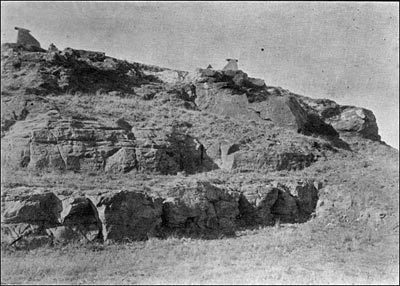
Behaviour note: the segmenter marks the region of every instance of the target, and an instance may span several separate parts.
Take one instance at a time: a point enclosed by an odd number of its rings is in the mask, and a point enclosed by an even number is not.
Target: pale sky
[[[1,2],[1,42],[16,42],[15,26],[29,29],[34,37],[46,48],[53,42],[60,50],[67,47],[105,52],[108,56],[181,70],[192,71],[199,67],[205,68],[209,63],[218,70],[225,66],[225,58],[238,58],[239,68],[251,76],[264,79],[267,85],[279,86],[299,94],[317,98],[329,98],[341,104],[354,105],[372,110],[377,118],[379,132],[383,140],[394,147],[399,149],[399,3],[392,2],[209,2],[11,2]]]

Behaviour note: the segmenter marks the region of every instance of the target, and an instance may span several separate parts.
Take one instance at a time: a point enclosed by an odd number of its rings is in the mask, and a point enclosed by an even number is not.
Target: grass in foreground
[[[375,229],[362,224],[349,226],[338,222],[329,226],[324,225],[315,220],[304,224],[288,224],[278,228],[272,227],[249,231],[238,232],[236,238],[226,238],[215,240],[205,240],[173,237],[163,240],[153,238],[148,241],[105,245],[70,245],[51,248],[47,247],[29,251],[2,249],[2,281],[6,283],[42,284],[57,283],[80,284],[196,284],[334,284],[399,284],[398,230],[390,231],[383,226]]]

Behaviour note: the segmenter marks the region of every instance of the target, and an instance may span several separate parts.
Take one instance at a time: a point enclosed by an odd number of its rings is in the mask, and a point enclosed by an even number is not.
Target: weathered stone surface
[[[53,235],[59,234],[62,236],[70,231],[69,237],[73,231],[76,237],[82,239],[91,240],[96,237],[100,229],[94,210],[88,200],[82,195],[70,192],[64,193],[60,190],[52,190],[41,188],[35,188],[22,187],[13,189],[9,192],[2,193],[2,206],[1,210],[2,218],[2,225],[5,229],[5,234],[15,240],[30,235],[43,235],[53,233]],[[59,228],[62,226],[68,229]]]
[[[22,93],[45,94],[54,93],[58,94],[68,91],[95,92],[101,89],[108,91],[119,91],[127,93],[133,93],[133,86],[136,86],[143,82],[147,81],[146,76],[142,73],[137,64],[131,64],[127,62],[108,57],[106,57],[104,53],[80,50],[76,50],[69,48],[62,51],[24,52],[24,48],[20,48],[20,46],[6,45],[2,45],[2,84],[5,90],[12,93]]]
[[[136,159],[136,155],[135,148],[123,147],[114,154],[108,158],[106,163],[105,170],[107,172],[118,172],[116,173],[125,172],[123,173],[128,172],[135,168],[139,168],[138,167]]]
[[[145,75],[152,76],[156,78],[160,81],[162,82],[175,84],[175,83],[183,81],[185,77],[187,74],[187,72],[167,69],[158,70],[151,70],[145,67],[143,67],[143,72]]]
[[[242,93],[234,93],[230,88],[224,88],[225,83],[216,83],[202,83],[196,85],[196,104],[200,109],[222,115],[234,117],[244,120],[260,120],[256,113],[247,110],[248,102],[246,94]]]
[[[1,125],[2,137],[6,135],[10,128],[18,121],[29,120],[39,115],[45,114],[52,111],[58,112],[58,108],[48,100],[44,97],[33,95],[17,95],[15,96],[4,96],[1,103],[2,107],[1,118]]]
[[[40,48],[40,43],[31,35],[29,30],[27,29],[22,28],[18,27],[14,27],[16,28],[14,29],[18,31],[17,42],[17,44],[27,46],[31,46],[35,47]]]
[[[309,219],[310,215],[314,212],[318,197],[317,191],[314,186],[313,181],[300,181],[296,182],[288,183],[271,182],[262,184],[260,183],[243,185],[241,188],[241,195],[239,205],[241,220],[243,225],[269,225],[274,224],[276,218],[280,218],[284,222],[302,222]]]
[[[183,108],[191,110],[196,110],[198,109],[195,103],[196,95],[196,90],[194,85],[190,83],[186,84],[175,83],[175,85],[167,86],[165,91],[158,91],[158,93],[154,93],[152,98],[153,98],[159,101],[163,104],[169,104],[174,106]]]
[[[186,177],[180,177],[165,184],[157,185],[150,188],[131,190],[95,190],[77,191],[66,189],[53,189],[22,187],[8,189],[2,193],[2,222],[1,227],[3,243],[26,247],[42,243],[63,244],[75,241],[88,242],[96,240],[108,241],[142,240],[152,236],[173,232],[188,234],[213,235],[222,233],[232,235],[238,226],[271,225],[278,218],[288,222],[304,222],[305,214],[310,215],[315,204],[313,181],[301,181],[286,185],[274,182],[249,182],[244,185],[226,184],[217,180],[210,181]]]
[[[156,229],[161,226],[162,202],[160,198],[154,198],[139,192],[131,191],[116,191],[112,192],[108,191],[107,192],[95,194],[88,194],[86,195],[96,212],[96,216],[101,225],[102,240],[109,240],[120,241],[128,239],[133,240],[142,240],[155,233]]]
[[[225,188],[222,188],[207,182],[197,181],[187,181],[182,185],[178,185],[169,190],[167,194],[168,198],[164,202],[164,222],[165,226],[171,229],[187,229],[195,232],[220,231],[230,233],[235,229],[235,221],[239,211],[238,205],[239,197],[238,193]]]
[[[329,124],[342,135],[361,136],[370,139],[379,141],[380,137],[378,133],[378,128],[374,114],[368,109],[351,106],[342,106],[331,100],[325,99],[314,99],[303,96],[298,96],[299,100],[304,108],[311,112],[317,113],[325,122]]]
[[[67,195],[58,195],[62,204],[62,208],[58,220],[61,225],[47,230],[49,235],[50,235],[58,242],[65,243],[71,240],[88,241],[92,241],[98,238],[101,230],[101,225],[96,216],[96,211],[92,206],[87,198],[82,194],[71,194]]]
[[[318,199],[318,189],[314,185],[314,181],[297,181],[299,182],[285,184],[289,190],[290,194],[296,198],[299,208],[299,212],[303,215],[307,216],[311,215],[314,211],[316,207]]]
[[[278,217],[283,221],[291,221],[296,220],[299,216],[299,210],[297,204],[296,198],[290,194],[290,193],[285,190],[280,190],[280,192],[278,192],[278,196],[277,200],[273,206],[272,205],[271,212],[272,214]]]
[[[1,219],[2,223],[29,223],[41,225],[42,224],[58,224],[58,213],[62,210],[61,202],[54,193],[44,190],[37,190],[39,191],[34,191],[29,194],[14,195],[10,195],[6,197],[2,197]]]
[[[129,192],[108,192],[104,194],[91,192],[88,197],[70,192],[66,194],[61,193],[57,190],[53,192],[43,189],[30,190],[26,188],[17,188],[8,193],[2,194],[2,242],[9,244],[16,244],[29,247],[35,237],[40,241],[44,239],[46,243],[66,243],[74,241],[92,241],[96,239],[108,240],[142,239],[161,223],[162,199],[153,199],[141,193]],[[25,194],[30,192],[33,194]]]
[[[316,208],[317,217],[347,212],[353,203],[350,191],[343,186],[324,187],[311,181],[288,182],[290,175],[284,172],[280,183],[271,182],[266,177],[281,177],[276,171],[293,171],[304,169],[322,156],[329,161],[330,152],[348,156],[331,146],[339,134],[347,140],[360,140],[359,136],[379,140],[375,117],[366,109],[338,105],[332,101],[307,99],[278,87],[267,86],[263,80],[252,78],[242,71],[233,69],[222,71],[207,69],[189,73],[108,58],[104,53],[70,49],[45,51],[37,47],[25,47],[18,45],[2,45],[2,168],[31,171],[30,175],[57,170],[88,174],[136,172],[147,174],[108,175],[112,178],[135,180],[135,185],[144,185],[143,189],[127,190],[64,190],[36,188],[14,188],[2,193],[2,242],[22,247],[33,247],[50,243],[68,243],[72,241],[108,241],[141,240],[153,235],[162,236],[167,232],[232,234],[238,226],[271,225],[279,218],[284,222],[303,222],[311,216]],[[385,209],[371,209],[354,214],[371,223],[379,221],[385,214]],[[75,93],[70,103],[62,97],[64,93]],[[111,104],[109,109],[97,105],[97,97],[103,103]],[[223,169],[215,172],[207,172],[218,168]],[[304,173],[296,172],[297,179]],[[320,171],[311,168],[310,173]]]
[[[62,170],[87,171],[93,171],[104,170],[107,163],[107,159],[120,150],[125,147],[135,148],[134,140],[130,139],[132,135],[124,130],[117,127],[110,127],[104,126],[93,120],[65,119],[61,118],[55,121],[49,120],[46,128],[34,130],[30,131],[30,159],[27,168],[38,170],[49,168]],[[119,158],[121,161],[121,170],[125,170],[128,158]],[[111,169],[115,159],[109,163]],[[125,151],[124,155],[129,155]]]
[[[205,170],[210,170],[216,167],[206,153],[197,147],[196,139],[189,135],[177,131],[174,126],[169,130],[155,129],[135,129],[135,135],[138,146],[136,149],[136,156],[139,170],[143,171],[160,172],[164,174],[175,174],[180,171],[184,171],[191,174]]]
[[[254,86],[257,87],[264,87],[265,85],[265,81],[261,79],[248,77],[248,82],[249,84]]]
[[[216,164],[222,169],[232,170],[234,167],[234,162],[235,162],[233,154],[234,153],[240,150],[239,148],[239,144],[231,143],[227,141],[220,141],[222,142],[217,142],[209,146],[209,147],[206,151],[207,154],[213,161]]]
[[[238,60],[236,59],[225,59],[229,62],[228,63],[223,69],[225,71],[236,71],[238,70],[238,66],[237,64]]]
[[[272,91],[260,82],[254,79],[249,79],[245,73],[241,71],[222,71],[204,70],[200,69],[195,76],[193,76],[196,88],[196,104],[200,110],[204,110],[219,114],[237,118],[243,120],[250,120],[261,121],[265,120],[273,122],[275,125],[280,126],[306,134],[312,133],[337,137],[337,132],[330,126],[324,122],[319,117],[307,113],[300,104],[295,96],[286,91],[277,93]]]
[[[243,220],[245,225],[269,225],[273,224],[274,220],[274,214],[272,214],[271,209],[274,205],[278,199],[279,189],[275,188],[270,185],[258,184],[256,185],[246,185],[241,187],[241,195],[239,203],[239,208],[240,212],[241,220]]]
[[[2,242],[10,245],[14,244],[24,238],[24,237],[41,235],[42,233],[42,226],[36,225],[37,224],[25,223],[15,223],[17,224],[9,223],[2,223],[1,226],[1,240]]]
[[[204,151],[198,149],[194,138],[178,131],[173,127],[169,129],[135,129],[135,134],[131,132],[132,128],[128,128],[129,123],[124,124],[120,121],[113,125],[107,126],[93,119],[61,116],[57,110],[50,111],[22,121],[16,121],[12,127],[13,132],[5,134],[2,140],[2,163],[17,168],[26,167],[30,170],[67,170],[93,172],[103,171],[108,172],[128,172],[134,170],[142,172],[148,171],[166,174],[175,174],[180,171],[185,171],[189,173],[194,173],[215,168],[214,164]]]

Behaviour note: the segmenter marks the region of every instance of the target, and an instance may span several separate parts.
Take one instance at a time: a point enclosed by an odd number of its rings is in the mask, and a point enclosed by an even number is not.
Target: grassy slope
[[[323,228],[316,222],[312,221],[302,225],[289,225],[278,228],[268,228],[247,232],[236,238],[226,238],[218,240],[198,240],[171,238],[165,240],[151,239],[145,242],[135,242],[130,244],[89,247],[78,247],[70,246],[56,250],[44,248],[28,252],[2,253],[2,281],[9,283],[46,283],[151,284],[197,283],[230,284],[264,284],[268,283],[309,284],[360,283],[365,284],[398,283],[398,234],[383,235],[373,229],[365,233],[354,232],[347,226],[335,226],[331,228]]]
[[[362,152],[342,152],[331,156],[328,161],[321,160],[300,172],[242,173],[234,175],[220,171],[195,175],[199,177],[216,178],[228,183],[243,180],[263,179],[288,181],[304,178],[315,178],[327,184],[342,184],[350,189],[354,204],[345,214],[334,214],[322,219],[318,218],[301,225],[284,225],[279,228],[265,228],[256,230],[238,231],[236,237],[208,240],[171,237],[164,240],[153,238],[145,242],[115,245],[60,246],[29,251],[2,249],[1,267],[2,281],[8,283],[89,283],[108,284],[161,283],[165,284],[184,283],[264,284],[269,283],[288,284],[381,283],[399,284],[399,278],[399,173],[398,153],[382,145],[363,141],[359,143]],[[163,106],[151,107],[155,103],[110,97],[100,98],[103,104],[92,104],[96,98],[85,95],[57,97],[53,98],[65,113],[71,110],[90,116],[96,113],[110,121],[123,115],[131,123],[158,126],[175,117],[185,118],[194,124],[192,131],[198,136],[218,136],[223,130],[224,134],[234,140],[247,131],[242,129],[236,134],[228,131],[244,127],[232,121],[212,115],[174,109],[171,113]],[[2,186],[22,185],[77,188],[119,188],[133,186],[140,181],[147,185],[160,185],[174,177],[127,174],[99,176],[87,176],[80,174],[64,174],[50,173],[39,176],[21,171],[9,173],[3,171]],[[386,215],[381,221],[368,221],[357,220],[362,210],[368,207],[373,207],[384,211]],[[218,120],[220,125],[214,127],[210,122]],[[253,136],[252,132],[248,130],[248,136]],[[165,108],[165,112],[157,112]]]

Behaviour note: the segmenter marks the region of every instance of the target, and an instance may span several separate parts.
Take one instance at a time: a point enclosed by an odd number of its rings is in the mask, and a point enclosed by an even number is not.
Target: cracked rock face
[[[160,187],[162,191],[158,193],[156,188],[131,190],[92,190],[80,191],[65,189],[58,189],[21,187],[5,190],[1,198],[1,230],[3,243],[14,244],[24,247],[31,248],[50,243],[68,243],[72,241],[115,241],[140,240],[170,232],[189,234],[208,234],[219,233],[232,234],[239,226],[272,225],[277,217],[290,221],[298,221],[297,214],[303,210],[304,214],[310,215],[316,204],[315,194],[316,190],[312,182],[299,182],[289,186],[278,184],[248,184],[242,187],[228,186],[207,181],[188,179],[174,181],[168,185]]]
[[[96,211],[96,217],[100,224],[101,235],[103,240],[111,240],[115,241],[130,240],[142,240],[155,233],[156,228],[160,226],[161,222],[162,202],[161,198],[155,199],[143,193],[127,191],[119,191],[117,192],[109,192],[101,194],[93,194],[86,195],[92,206]]]
[[[349,136],[361,136],[373,140],[379,141],[380,137],[378,133],[378,128],[374,114],[368,109],[351,106],[341,106],[331,100],[325,99],[314,99],[303,96],[300,96],[300,101],[305,108],[312,112],[316,113],[327,123],[331,125],[341,134]]]
[[[268,88],[254,79],[249,79],[246,74],[241,71],[224,71],[200,70],[196,81],[196,103],[200,110],[204,110],[223,115],[234,117],[243,120],[270,121],[279,126],[298,131],[299,133],[309,134],[313,133],[337,137],[336,131],[329,125],[325,123],[318,117],[310,115],[303,109],[295,96],[286,91],[282,91],[272,88]]]
[[[229,233],[235,229],[235,222],[236,218],[239,213],[238,204],[238,194],[226,188],[221,188],[211,184],[208,182],[190,181],[174,187],[168,191],[167,197],[164,202],[164,217],[165,225],[171,228],[199,232],[207,230],[217,230]]]
[[[102,52],[87,51],[68,48],[62,51],[54,51],[48,52],[44,50],[39,52],[35,52],[27,51],[25,47],[18,44],[2,44],[2,84],[5,89],[12,93],[32,94],[41,95],[54,93],[57,94],[74,91],[89,92],[95,92],[101,89],[105,91],[112,91],[128,93],[133,93],[133,87],[141,83],[146,81],[146,76],[140,72],[137,64],[130,64],[124,61],[105,56]]]
[[[99,171],[112,172],[147,171],[164,174],[175,174],[180,171],[185,171],[192,174],[200,167],[208,168],[206,155],[201,153],[192,137],[185,134],[181,134],[171,131],[154,129],[136,130],[136,134],[125,128],[117,125],[107,126],[98,122],[97,120],[81,118],[66,118],[62,116],[55,109],[26,121],[18,121],[12,126],[12,130],[2,140],[3,164],[33,170],[64,170],[95,172]]]
[[[237,119],[243,122],[261,122],[308,135],[326,136],[334,140],[339,140],[338,134],[350,134],[379,139],[375,119],[372,113],[364,109],[340,106],[331,101],[314,100],[296,95],[280,88],[266,86],[262,80],[252,78],[240,70],[217,71],[212,69],[200,69],[194,74],[123,61],[108,57],[103,53],[68,48],[63,51],[30,51],[18,45],[4,44],[2,56],[2,93],[2,139],[3,161],[12,167],[36,170],[50,169],[95,172],[129,172],[133,171],[172,174],[182,171],[191,174],[220,168],[227,170],[241,169],[298,170],[307,167],[318,159],[318,152],[302,145],[280,148],[270,143],[247,150],[238,142],[200,142],[208,147],[203,152],[191,136],[156,127],[132,129],[133,122],[117,120],[116,124],[102,123],[100,117],[77,118],[63,113],[58,106],[47,99],[46,94],[60,94],[66,91],[75,90],[81,92],[101,91],[100,94],[135,94],[143,99],[200,112],[205,111]]]

